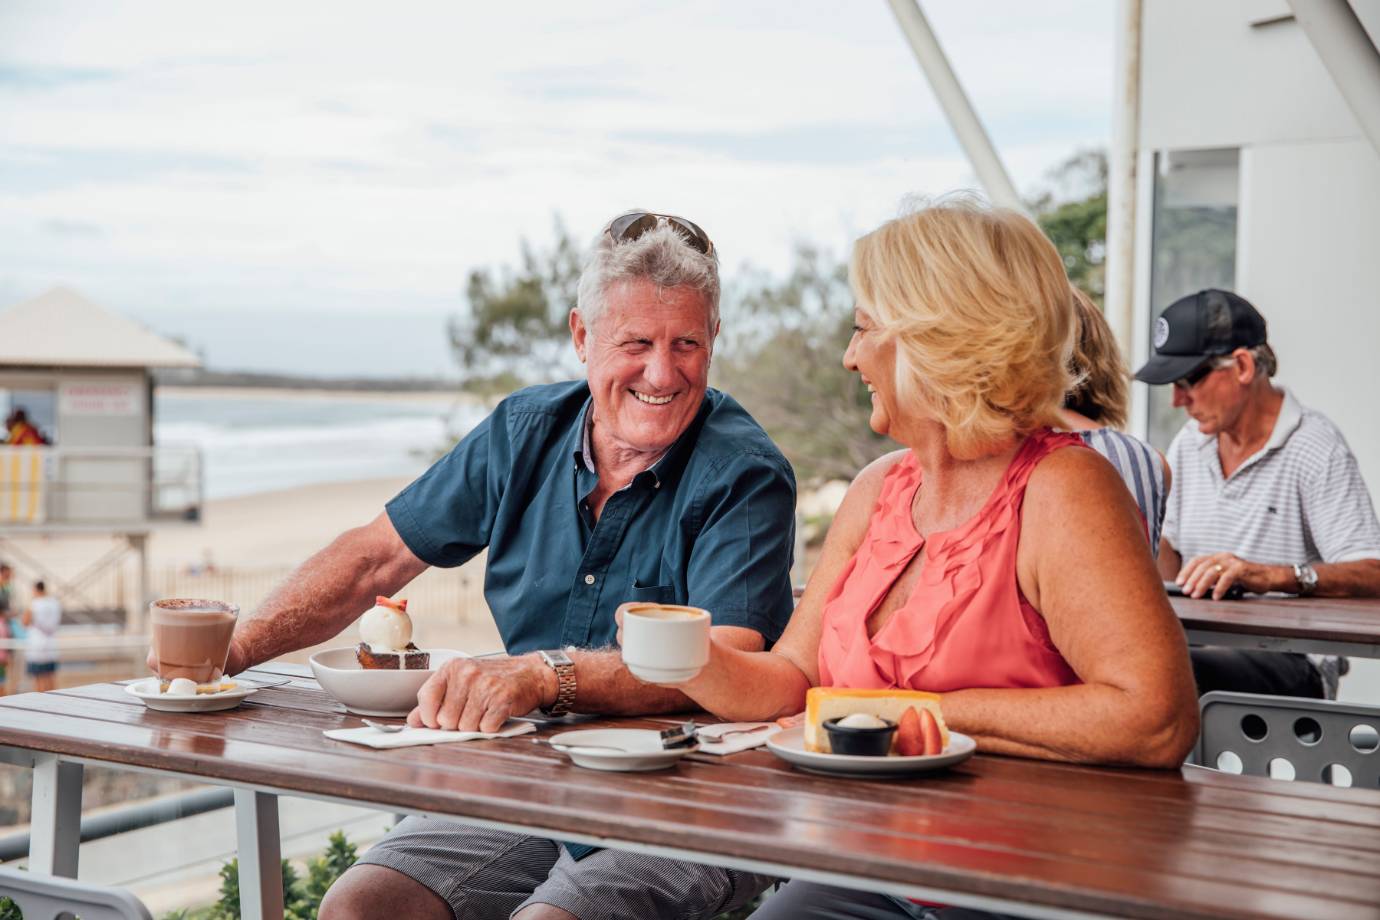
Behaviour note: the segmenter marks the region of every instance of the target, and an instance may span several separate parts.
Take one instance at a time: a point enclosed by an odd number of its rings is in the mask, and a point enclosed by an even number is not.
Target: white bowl
[[[358,664],[355,647],[324,650],[311,656],[309,663],[315,678],[326,691],[353,713],[370,716],[406,716],[415,706],[419,689],[441,665],[452,658],[469,656],[462,652],[445,649],[428,649],[431,668],[410,670],[364,669]]]

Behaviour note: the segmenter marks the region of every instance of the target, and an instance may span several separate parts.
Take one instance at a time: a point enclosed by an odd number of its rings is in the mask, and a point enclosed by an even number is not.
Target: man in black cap
[[[1173,406],[1184,408],[1190,418],[1171,445],[1167,457],[1174,475],[1158,554],[1161,573],[1191,596],[1221,598],[1236,584],[1246,591],[1328,596],[1380,596],[1380,524],[1355,459],[1339,429],[1320,412],[1301,406],[1288,390],[1271,382],[1278,362],[1267,340],[1265,320],[1248,301],[1231,292],[1208,289],[1180,299],[1164,310],[1154,325],[1154,356],[1134,376],[1151,385],[1173,384]],[[1216,689],[1298,696],[1335,697],[1339,660],[1278,653],[1197,647],[1191,651],[1200,694]]]

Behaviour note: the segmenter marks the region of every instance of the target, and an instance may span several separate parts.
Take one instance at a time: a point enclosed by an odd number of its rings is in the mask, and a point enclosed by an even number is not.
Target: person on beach
[[[12,569],[7,563],[0,563],[0,640],[9,640],[15,635],[11,625],[11,595]],[[0,646],[0,695],[7,693],[8,676],[8,666],[11,659],[11,650]]]
[[[872,463],[855,478],[828,531],[823,552],[785,634],[770,651],[742,649],[713,638],[708,666],[679,688],[704,708],[729,721],[772,719],[800,712],[810,686],[922,690],[938,693],[948,726],[974,738],[983,752],[1088,763],[1177,768],[1197,737],[1197,706],[1184,636],[1165,596],[1135,505],[1116,470],[1076,435],[1055,431],[1068,389],[1074,324],[1068,281],[1056,248],[1022,215],[959,199],[939,203],[885,224],[855,244],[849,276],[857,300],[854,333],[842,360],[872,391],[871,427],[905,447]],[[976,916],[972,912],[922,906],[894,898],[795,880],[767,899],[753,916],[759,920]]]
[[[10,446],[30,446],[45,445],[49,443],[48,439],[44,437],[38,428],[29,421],[26,410],[22,408],[15,408],[7,418],[5,424],[6,434],[5,445]]]
[[[1272,382],[1279,362],[1268,340],[1265,318],[1247,300],[1229,291],[1207,289],[1179,299],[1162,311],[1154,329],[1154,354],[1135,376],[1148,384],[1173,386],[1173,404],[1189,416],[1167,452],[1174,473],[1159,556],[1162,576],[1179,584],[1187,596],[1222,598],[1234,584],[1254,593],[1276,592],[1333,597],[1380,597],[1380,524],[1356,460],[1339,428],[1320,411],[1302,405],[1289,390]],[[1204,647],[1191,650],[1200,693],[1218,690],[1334,699],[1346,659],[1280,652]]]
[[[56,633],[61,623],[62,611],[58,598],[48,595],[44,581],[36,581],[33,586],[33,596],[23,615],[23,624],[26,629],[25,663],[28,676],[33,679],[35,691],[42,692],[55,689],[58,660]]]
[[[1060,428],[1076,433],[1110,462],[1126,484],[1144,519],[1152,552],[1157,555],[1166,501],[1172,478],[1168,462],[1150,444],[1120,430],[1128,419],[1130,375],[1113,334],[1102,312],[1084,292],[1075,287],[1072,291],[1076,328],[1072,366],[1077,381],[1066,397],[1060,416]]]
[[[616,606],[631,600],[693,605],[712,611],[716,642],[745,652],[764,649],[777,639],[790,616],[795,484],[792,469],[761,428],[731,397],[706,386],[720,319],[718,261],[711,239],[684,218],[638,211],[620,215],[601,230],[580,279],[577,305],[568,316],[573,346],[587,370],[584,380],[525,388],[508,397],[446,456],[389,502],[375,521],[344,534],[302,566],[233,633],[228,674],[333,637],[382,595],[391,596],[429,566],[458,566],[487,548],[485,596],[505,644],[507,657],[450,660],[421,688],[411,725],[491,731],[532,710],[640,714],[686,710],[693,704],[680,692],[639,682],[626,670],[614,645]],[[409,816],[340,878],[322,902],[322,920],[387,916],[418,918],[707,918],[741,905],[770,884],[763,876]]]

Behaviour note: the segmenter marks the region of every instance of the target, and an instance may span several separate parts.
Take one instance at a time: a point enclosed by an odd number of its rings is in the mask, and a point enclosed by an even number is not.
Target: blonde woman
[[[853,482],[828,534],[822,555],[787,630],[771,652],[749,653],[715,642],[708,667],[681,689],[708,710],[731,721],[772,718],[801,711],[810,685],[919,689],[938,692],[950,727],[974,737],[983,752],[1079,762],[1177,767],[1197,736],[1196,700],[1184,638],[1164,595],[1134,504],[1112,466],[1074,435],[1055,432],[1072,378],[1069,368],[1074,329],[1067,278],[1055,248],[1031,222],[1017,214],[958,199],[890,221],[857,242],[849,271],[857,302],[854,334],[843,361],[872,391],[871,427],[903,446],[865,468]],[[757,918],[918,916],[917,907],[895,899],[794,881],[767,901]]]
[[[1076,380],[1060,414],[1060,428],[1078,433],[1087,444],[1106,458],[1122,478],[1141,512],[1153,556],[1158,554],[1161,529],[1171,482],[1171,471],[1165,458],[1149,444],[1120,430],[1125,426],[1128,418],[1130,376],[1114,336],[1100,309],[1083,291],[1072,287],[1076,332],[1071,366]]]

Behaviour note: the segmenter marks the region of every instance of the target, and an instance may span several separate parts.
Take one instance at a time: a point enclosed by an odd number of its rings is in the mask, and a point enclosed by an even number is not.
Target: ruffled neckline
[[[880,674],[890,674],[898,686],[912,686],[911,679],[929,664],[949,627],[988,581],[1006,575],[985,564],[992,544],[1004,537],[1018,518],[1026,483],[1037,462],[1065,443],[1083,443],[1077,437],[1043,429],[1026,438],[985,503],[968,521],[950,530],[933,533],[926,539],[916,530],[911,511],[914,496],[923,483],[923,473],[912,451],[889,471],[868,533],[867,552],[883,577],[868,581],[882,587],[869,604],[855,607],[851,625],[836,621],[835,629],[851,631],[853,639],[842,646],[863,643]],[[917,551],[927,553],[916,585],[909,597],[873,637],[867,635],[867,620]]]

